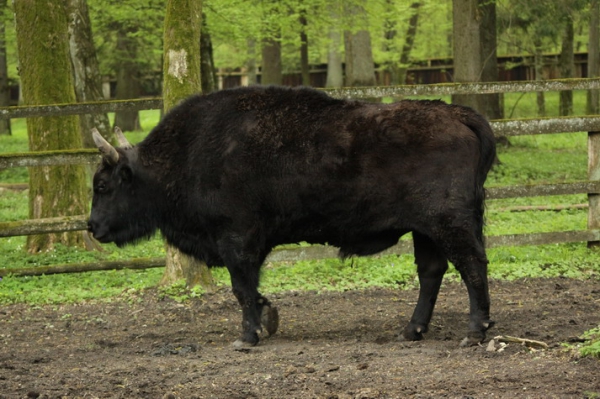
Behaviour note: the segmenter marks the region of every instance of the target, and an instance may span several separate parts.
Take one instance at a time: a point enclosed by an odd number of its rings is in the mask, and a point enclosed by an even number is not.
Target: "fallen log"
[[[502,208],[495,210],[498,212],[514,212],[537,211],[552,211],[557,212],[565,210],[569,210],[576,209],[574,210],[584,209],[588,209],[589,205],[587,204],[574,204],[572,205],[558,205],[536,206],[517,206]]]

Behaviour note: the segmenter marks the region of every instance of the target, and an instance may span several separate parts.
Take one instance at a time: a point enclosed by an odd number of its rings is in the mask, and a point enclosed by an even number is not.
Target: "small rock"
[[[284,374],[284,377],[288,377],[290,375],[298,373],[296,367],[292,366],[288,366]]]
[[[314,367],[310,366],[306,366],[304,369],[304,372],[307,373],[312,373],[316,372],[316,369]]]
[[[486,351],[489,352],[495,352],[496,350],[495,344],[495,340],[493,339],[491,339],[488,344],[486,348]]]

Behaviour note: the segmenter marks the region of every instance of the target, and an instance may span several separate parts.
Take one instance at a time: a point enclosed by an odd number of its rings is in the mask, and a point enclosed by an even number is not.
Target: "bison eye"
[[[106,190],[106,184],[103,182],[99,182],[96,186],[96,192],[101,193],[105,192]]]

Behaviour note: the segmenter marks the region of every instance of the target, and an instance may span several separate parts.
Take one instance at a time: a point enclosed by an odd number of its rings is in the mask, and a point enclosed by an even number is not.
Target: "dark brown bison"
[[[465,344],[480,343],[493,323],[490,319],[486,253],[483,240],[484,210],[484,182],[496,155],[493,134],[485,118],[468,108],[437,101],[403,101],[389,105],[336,99],[310,88],[246,87],[191,97],[168,113],[143,142],[133,147],[125,143],[115,149],[95,131],[94,138],[104,158],[93,179],[94,197],[88,227],[98,241],[125,245],[160,231],[170,244],[211,266],[225,265],[230,273],[233,291],[243,311],[242,334],[237,345],[257,345],[262,322],[272,334],[277,328],[277,313],[268,300],[258,292],[259,270],[268,253],[277,245],[304,241],[340,247],[340,257],[375,254],[397,243],[401,236],[412,231],[421,292],[414,313],[401,335],[407,340],[419,340],[427,330],[448,260],[453,263],[467,286],[470,304],[470,320]]]

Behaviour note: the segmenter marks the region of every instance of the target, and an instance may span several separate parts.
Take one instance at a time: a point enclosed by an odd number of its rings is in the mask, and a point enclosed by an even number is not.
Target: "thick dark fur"
[[[486,257],[483,243],[484,197],[483,184],[496,156],[493,134],[486,120],[469,108],[432,101],[404,101],[387,105],[334,99],[319,91],[307,88],[253,87],[226,90],[203,96],[193,96],[171,111],[143,142],[131,149],[117,149],[121,157],[114,167],[103,161],[94,178],[94,198],[89,227],[98,240],[122,245],[153,234],[158,228],[169,243],[212,266],[226,265],[232,277],[233,290],[244,310],[242,342],[257,344],[260,316],[265,299],[257,292],[259,268],[275,245],[305,241],[338,246],[342,257],[375,254],[395,244],[404,233],[413,232],[421,291],[415,314],[403,334],[406,339],[420,339],[427,328],[448,259],[453,262],[467,284],[471,305],[470,342],[480,342],[490,326]]]

